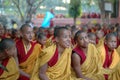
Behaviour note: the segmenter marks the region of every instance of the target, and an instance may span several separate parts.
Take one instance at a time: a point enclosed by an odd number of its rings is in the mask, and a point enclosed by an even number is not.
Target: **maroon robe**
[[[26,53],[24,47],[24,45],[22,39],[18,40],[20,41],[17,41],[16,45],[18,52],[18,57],[19,63],[22,63],[27,60],[27,58],[31,55],[34,48],[34,45],[37,43],[31,42],[32,47],[30,49],[26,55]]]
[[[2,62],[1,66],[2,64],[5,68],[6,67],[9,60],[9,58],[7,58]],[[3,74],[4,70],[0,67],[0,76]]]
[[[74,51],[76,53],[80,56],[81,60],[80,64],[83,64],[86,59],[85,53],[83,51],[79,46],[77,46],[73,49],[73,53]]]
[[[17,49],[18,53],[18,58],[19,64],[22,63],[27,60],[32,53],[32,52],[34,48],[35,42],[31,42],[32,47],[30,49],[26,55],[26,53],[24,47],[24,45],[22,39],[21,39],[17,41],[16,44]],[[17,80],[31,80],[29,78],[23,75],[20,75],[19,79]]]
[[[56,50],[53,56],[48,63],[49,66],[51,67],[55,65],[57,63],[58,59],[58,49],[56,47]]]
[[[112,59],[113,51],[111,55],[108,54],[108,49],[107,45],[104,45],[106,52],[105,63],[104,61],[103,67],[105,68],[109,68],[109,66],[110,66],[112,62]],[[108,80],[108,75],[106,74],[104,74],[105,78],[105,80]]]

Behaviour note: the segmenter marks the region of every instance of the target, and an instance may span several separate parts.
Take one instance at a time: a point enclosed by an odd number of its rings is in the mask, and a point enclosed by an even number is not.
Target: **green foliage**
[[[74,18],[76,18],[80,15],[81,11],[80,8],[81,10],[80,0],[73,0],[75,1],[71,0],[71,2],[69,6],[69,15]]]

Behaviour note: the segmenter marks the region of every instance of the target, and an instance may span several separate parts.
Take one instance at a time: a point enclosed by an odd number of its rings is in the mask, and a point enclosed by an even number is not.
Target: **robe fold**
[[[114,77],[119,75],[120,75],[120,74],[118,74],[116,73],[120,70],[116,68],[119,66],[120,68],[119,64],[120,62],[120,58],[118,52],[115,50],[114,49],[112,53],[109,57],[108,54],[108,48],[107,50],[105,45],[100,45],[102,46],[98,47],[98,51],[100,52],[99,57],[100,55],[99,68],[100,66],[99,71],[100,74],[105,74],[105,76],[106,80],[119,80],[120,78],[119,76],[119,79],[114,79],[117,77]]]
[[[56,65],[55,63],[52,67],[48,66],[48,68],[46,72],[47,77],[48,75],[49,80],[72,80],[71,75],[71,70],[70,72],[71,64],[71,55],[72,49],[70,48],[66,48],[56,63]],[[39,75],[39,68],[50,61],[55,53],[56,49],[56,45],[52,44],[54,45],[52,45],[47,48],[43,50],[42,50],[41,54],[40,54],[38,59],[37,59],[33,74],[32,73],[32,77],[31,80],[40,80]]]
[[[19,66],[21,70],[22,68],[22,70],[30,75],[32,74],[36,60],[39,55],[41,50],[41,46],[39,44],[31,42],[31,47],[27,53],[25,51],[24,45],[22,41],[23,40],[19,40],[18,42],[17,40],[16,47],[17,45],[18,54]]]
[[[75,52],[78,54],[82,54],[82,55],[78,55],[81,56],[79,57],[84,59],[82,59],[80,59],[85,61],[81,64],[81,68],[80,68],[82,72],[83,75],[87,77],[92,79],[93,80],[104,80],[104,76],[105,75],[101,74],[98,73],[99,69],[98,64],[99,58],[98,53],[99,53],[95,46],[93,44],[89,44],[88,47],[87,55],[86,56],[86,60],[84,56],[83,58],[83,55],[84,54],[86,54],[82,52],[84,51],[80,50],[80,49]],[[76,78],[75,72],[74,72],[72,68],[72,78],[73,76],[75,80],[84,80],[80,78]]]
[[[104,44],[104,41],[105,37],[102,38],[98,40],[96,39],[97,40],[96,42],[96,44],[97,42],[96,47],[98,47]]]
[[[12,58],[9,58],[5,59],[2,63],[3,66],[7,68],[6,69],[9,71],[4,70],[0,68],[0,80],[17,80],[19,77],[19,71],[16,63],[14,59],[15,58],[10,57]]]

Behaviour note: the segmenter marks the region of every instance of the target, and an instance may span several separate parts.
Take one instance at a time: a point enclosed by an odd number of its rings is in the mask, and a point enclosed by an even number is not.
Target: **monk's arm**
[[[39,72],[39,76],[41,80],[49,80],[46,74],[47,68],[48,68],[48,64],[46,63],[45,65],[41,66]]]
[[[78,78],[82,78],[86,80],[90,80],[87,78],[82,74],[80,62],[81,60],[78,54],[74,53],[72,55],[72,66],[74,70],[77,77]]]
[[[19,68],[19,64],[17,54],[14,54],[13,56],[15,60],[19,70],[20,74],[25,76],[29,78],[30,78],[30,75],[26,73]]]

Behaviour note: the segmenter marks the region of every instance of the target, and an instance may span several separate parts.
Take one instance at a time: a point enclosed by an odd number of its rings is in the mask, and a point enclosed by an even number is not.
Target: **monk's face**
[[[43,37],[41,38],[43,39],[38,39],[38,41],[41,45],[45,45],[46,41],[47,41],[47,37],[45,36]]]
[[[106,42],[106,44],[110,50],[114,50],[116,48],[117,44],[117,40],[115,36],[111,36]]]
[[[7,52],[6,52],[8,56],[12,56],[17,55],[17,50],[15,44],[13,44],[8,50],[7,48]]]
[[[104,35],[103,31],[99,30],[101,31],[97,31],[96,34],[97,38],[99,39],[103,37],[104,37]]]
[[[25,27],[23,31],[22,32],[22,36],[24,40],[28,41],[32,41],[33,40],[34,32],[33,34],[33,29],[30,27]]]
[[[55,38],[57,39],[56,40],[57,44],[63,48],[66,48],[71,47],[71,32],[68,30],[64,30],[60,31],[60,36]]]
[[[89,42],[93,44],[96,44],[96,36],[92,35],[94,36],[89,37]]]
[[[79,34],[77,42],[78,42],[79,46],[84,48],[88,47],[88,45],[89,41],[88,36],[86,32],[81,32],[83,33]]]
[[[54,34],[54,28],[50,28],[48,31],[49,34],[52,35]]]

